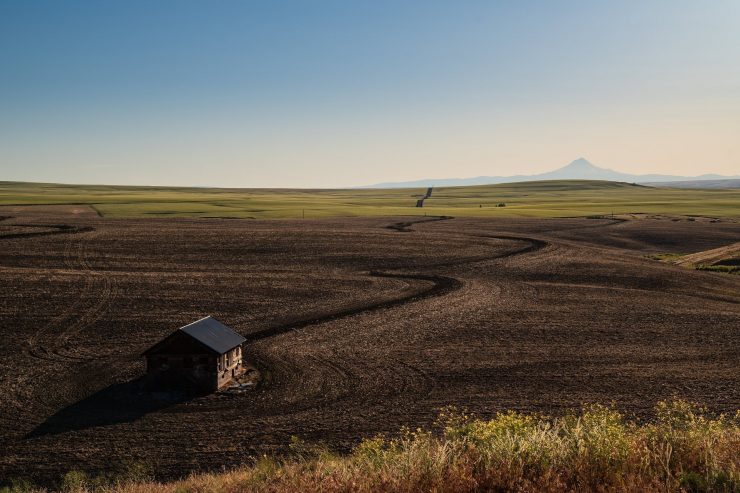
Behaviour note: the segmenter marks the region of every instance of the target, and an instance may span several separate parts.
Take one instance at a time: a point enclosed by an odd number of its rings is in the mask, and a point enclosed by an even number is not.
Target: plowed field
[[[53,481],[70,468],[105,473],[128,461],[146,461],[164,478],[230,466],[261,454],[285,451],[292,435],[345,451],[363,437],[408,426],[429,426],[442,406],[455,405],[485,416],[507,409],[556,413],[586,402],[613,402],[624,411],[648,418],[656,400],[677,396],[702,402],[715,412],[740,409],[740,276],[694,271],[648,259],[646,254],[664,252],[690,253],[729,245],[740,240],[740,224],[732,220],[612,219],[355,218],[314,220],[140,219],[105,219],[83,206],[15,207],[0,208],[0,477],[28,477],[41,482]],[[139,353],[176,328],[209,313],[249,338],[246,358],[261,370],[264,382],[252,392],[194,397],[144,393],[137,383],[145,368]]]

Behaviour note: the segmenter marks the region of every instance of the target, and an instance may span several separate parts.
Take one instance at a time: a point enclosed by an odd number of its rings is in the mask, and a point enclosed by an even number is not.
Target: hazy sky
[[[582,155],[596,164],[626,172],[696,175],[704,173],[740,174],[740,1],[520,1],[412,0],[72,1],[0,0],[0,179],[56,182],[238,186],[344,186],[413,179],[548,172]]]

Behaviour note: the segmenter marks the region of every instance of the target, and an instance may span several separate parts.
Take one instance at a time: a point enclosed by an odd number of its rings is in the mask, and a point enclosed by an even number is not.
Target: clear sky
[[[740,1],[631,0],[623,1],[367,0],[73,1],[0,0],[0,180],[159,185],[331,187],[417,179],[546,172],[582,156],[599,165],[625,172],[694,175],[705,173],[740,174]]]

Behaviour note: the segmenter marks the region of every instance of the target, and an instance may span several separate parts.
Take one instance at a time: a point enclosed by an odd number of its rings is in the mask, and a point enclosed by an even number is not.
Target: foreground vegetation
[[[683,190],[647,187],[614,182],[577,180],[528,182],[495,185],[439,188],[424,203],[424,208],[415,208],[416,201],[427,189],[355,189],[333,190],[283,189],[236,189],[70,185],[0,182],[0,205],[61,204],[89,204],[101,215],[113,217],[203,217],[270,219],[279,218],[316,218],[338,216],[441,215],[497,217],[567,217],[635,213],[670,214],[719,217],[740,216],[740,190]]]
[[[658,403],[656,417],[651,423],[641,424],[627,419],[612,407],[586,406],[581,413],[552,418],[508,412],[488,420],[476,419],[453,410],[441,413],[439,433],[405,430],[393,438],[378,437],[365,440],[346,456],[335,455],[320,447],[307,445],[295,440],[292,456],[280,460],[263,457],[253,465],[220,473],[195,475],[175,483],[160,483],[140,477],[115,481],[91,478],[80,472],[71,472],[65,476],[62,487],[66,491],[98,490],[123,493],[164,492],[337,491],[369,492],[376,491],[554,491],[738,491],[740,484],[740,415],[710,417],[702,407],[682,401]]]

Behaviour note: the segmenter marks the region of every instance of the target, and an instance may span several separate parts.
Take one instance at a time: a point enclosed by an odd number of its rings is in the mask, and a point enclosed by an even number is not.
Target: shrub
[[[20,478],[10,478],[2,482],[7,485],[0,487],[0,493],[31,493],[37,490],[32,483],[26,479]]]
[[[121,493],[211,491],[235,492],[266,491],[274,492],[309,491],[336,492],[415,491],[646,491],[731,492],[740,490],[740,415],[711,417],[701,406],[679,400],[658,403],[654,421],[643,425],[629,420],[611,406],[587,405],[580,412],[554,418],[514,412],[500,413],[486,421],[448,407],[439,415],[438,432],[404,429],[393,437],[379,436],[363,440],[348,456],[333,455],[323,446],[308,445],[294,438],[290,455],[282,461],[262,456],[255,464],[224,473],[196,475],[172,485],[137,481],[96,486],[84,473],[72,472],[65,475],[64,486],[69,492],[96,489]]]

